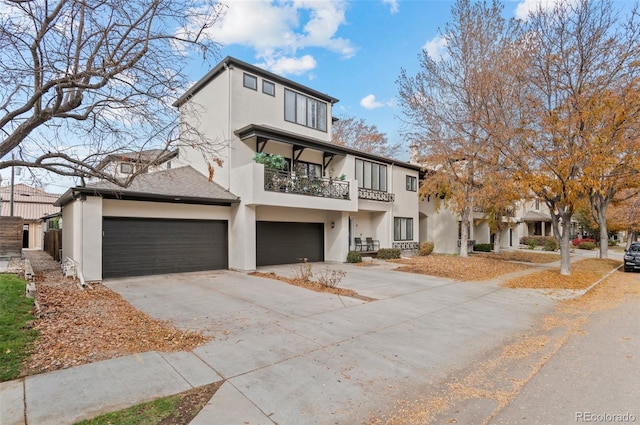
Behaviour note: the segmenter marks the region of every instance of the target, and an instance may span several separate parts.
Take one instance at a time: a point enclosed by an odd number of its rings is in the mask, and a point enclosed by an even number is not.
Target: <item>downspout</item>
[[[231,76],[233,68],[226,63],[225,62],[224,67],[228,73],[228,97],[227,120],[227,134],[229,138],[227,149],[227,162],[228,160],[227,169],[228,179],[227,190],[231,191],[231,148],[232,134],[231,130],[232,96],[232,80]]]

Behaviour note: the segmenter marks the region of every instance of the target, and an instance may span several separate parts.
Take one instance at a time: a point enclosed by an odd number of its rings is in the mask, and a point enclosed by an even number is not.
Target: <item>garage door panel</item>
[[[103,278],[210,270],[227,268],[228,264],[227,220],[185,220],[122,218],[103,218]]]
[[[273,222],[259,221],[256,224],[256,262],[257,266],[281,264],[289,264],[298,262],[300,258],[306,258],[310,261],[324,261],[324,223]]]

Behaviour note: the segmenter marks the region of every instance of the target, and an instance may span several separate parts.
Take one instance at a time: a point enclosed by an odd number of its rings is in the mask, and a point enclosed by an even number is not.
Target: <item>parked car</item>
[[[625,252],[624,259],[624,271],[628,272],[636,270],[640,270],[640,242],[633,242],[630,246]]]

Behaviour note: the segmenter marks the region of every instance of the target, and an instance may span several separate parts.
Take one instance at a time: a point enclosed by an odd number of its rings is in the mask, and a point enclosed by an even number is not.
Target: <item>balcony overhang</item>
[[[308,137],[267,126],[251,124],[235,131],[235,135],[244,141],[254,139],[258,142],[262,150],[269,140],[289,144],[293,146],[298,153],[307,148],[318,150],[330,155],[346,155],[347,153],[335,145],[321,140]]]
[[[350,155],[392,165],[399,165],[406,168],[419,171],[423,168],[420,165],[408,163],[377,155],[310,137],[268,126],[255,124],[251,124],[233,132],[237,137],[243,141],[252,140],[256,140],[256,151],[262,151],[269,140],[294,145],[296,149],[307,148],[323,152],[326,166],[330,162],[333,156],[343,156]]]

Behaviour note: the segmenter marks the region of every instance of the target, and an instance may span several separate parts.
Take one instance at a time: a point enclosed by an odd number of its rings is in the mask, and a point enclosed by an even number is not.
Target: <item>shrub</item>
[[[535,248],[537,245],[537,241],[534,239],[527,239],[525,242],[529,249],[535,249]]]
[[[595,243],[595,240],[590,238],[576,238],[578,239],[573,239],[571,242],[574,246],[579,247],[580,244],[584,242],[593,243]]]
[[[327,287],[333,288],[337,287],[346,274],[346,272],[342,270],[332,270],[328,268],[321,271],[316,274],[318,278],[318,282],[324,286]]]
[[[382,248],[378,250],[377,254],[377,258],[384,259],[396,259],[400,258],[401,254],[401,250],[398,248]]]
[[[473,248],[474,251],[483,252],[491,252],[493,247],[492,244],[488,243],[483,243],[481,244],[475,244]]]
[[[596,244],[593,242],[582,242],[578,244],[578,249],[588,250],[592,250],[596,248]]]
[[[559,246],[556,240],[549,240],[545,241],[543,248],[544,251],[556,251],[559,247]]]
[[[362,257],[360,252],[356,251],[349,251],[346,259],[348,263],[358,263],[362,262]]]
[[[419,255],[421,256],[425,256],[429,255],[433,252],[434,248],[434,243],[432,242],[424,242],[420,244],[419,249]]]
[[[294,277],[296,280],[300,280],[305,282],[309,282],[313,276],[312,268],[312,264],[308,262],[305,257],[302,262],[298,264],[294,270]]]

